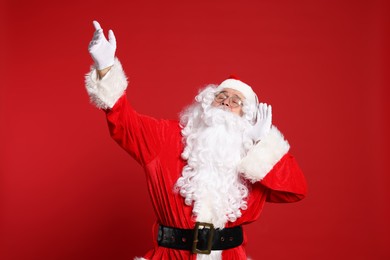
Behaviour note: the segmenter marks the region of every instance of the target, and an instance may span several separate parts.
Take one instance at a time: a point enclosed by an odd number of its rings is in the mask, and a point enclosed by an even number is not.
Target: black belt
[[[242,244],[243,240],[242,226],[238,226],[230,228],[218,229],[214,229],[213,224],[197,222],[194,229],[183,229],[164,226],[160,225],[159,228],[157,241],[159,246],[182,250],[189,250],[196,254],[210,254],[211,250],[224,250],[236,247]]]

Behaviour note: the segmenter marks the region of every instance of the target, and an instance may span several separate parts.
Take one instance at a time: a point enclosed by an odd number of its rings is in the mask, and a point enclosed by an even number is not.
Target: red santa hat
[[[217,91],[221,91],[224,89],[228,88],[236,90],[241,92],[245,98],[248,103],[252,106],[257,106],[258,102],[258,99],[256,94],[250,86],[240,80],[236,77],[236,76],[232,75],[227,79],[225,80],[217,87]]]

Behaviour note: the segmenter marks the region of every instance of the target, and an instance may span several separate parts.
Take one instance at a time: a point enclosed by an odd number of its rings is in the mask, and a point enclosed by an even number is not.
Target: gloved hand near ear
[[[266,103],[260,103],[258,106],[257,116],[257,120],[255,124],[253,126],[248,132],[249,137],[251,137],[254,142],[257,142],[264,138],[269,132],[271,128],[272,122],[272,109],[271,105],[267,105]]]
[[[106,69],[114,64],[116,47],[116,41],[115,36],[112,30],[108,30],[108,42],[104,35],[103,30],[100,25],[97,21],[93,21],[93,23],[95,30],[93,37],[88,47],[89,52],[91,56],[95,63],[96,69],[101,70]]]

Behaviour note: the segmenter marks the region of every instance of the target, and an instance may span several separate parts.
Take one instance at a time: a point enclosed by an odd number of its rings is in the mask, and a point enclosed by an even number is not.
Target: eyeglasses
[[[221,103],[228,99],[229,105],[233,108],[235,108],[239,106],[242,106],[243,104],[242,100],[237,96],[235,95],[229,97],[226,93],[226,92],[222,91],[224,92],[220,92],[215,95],[214,101],[218,103]]]

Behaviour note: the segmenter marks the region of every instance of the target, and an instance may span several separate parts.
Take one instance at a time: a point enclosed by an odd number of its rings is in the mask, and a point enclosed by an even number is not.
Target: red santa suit
[[[195,224],[192,214],[192,207],[185,205],[183,197],[174,190],[175,183],[181,175],[182,170],[186,163],[181,157],[183,146],[181,128],[177,120],[160,120],[137,113],[128,102],[124,93],[127,86],[127,80],[120,63],[116,60],[108,75],[101,80],[97,80],[96,72],[93,68],[86,78],[86,86],[92,102],[98,107],[105,110],[111,137],[136,160],[144,168],[148,189],[156,217],[156,223],[166,226],[187,229],[193,229]],[[306,194],[306,185],[304,177],[293,156],[288,153],[289,146],[277,128],[273,127],[267,137],[250,150],[243,160],[240,168],[246,178],[251,181],[250,193],[247,199],[247,209],[242,211],[242,215],[234,222],[227,222],[225,227],[231,227],[247,224],[258,219],[265,202],[293,202],[301,200]],[[145,255],[145,259],[196,259],[196,255],[187,250],[178,250],[158,246],[156,238],[154,242],[154,248]],[[242,245],[222,252],[222,259],[246,259],[245,246],[246,240],[244,234],[244,241]],[[157,238],[157,224],[153,235]]]

